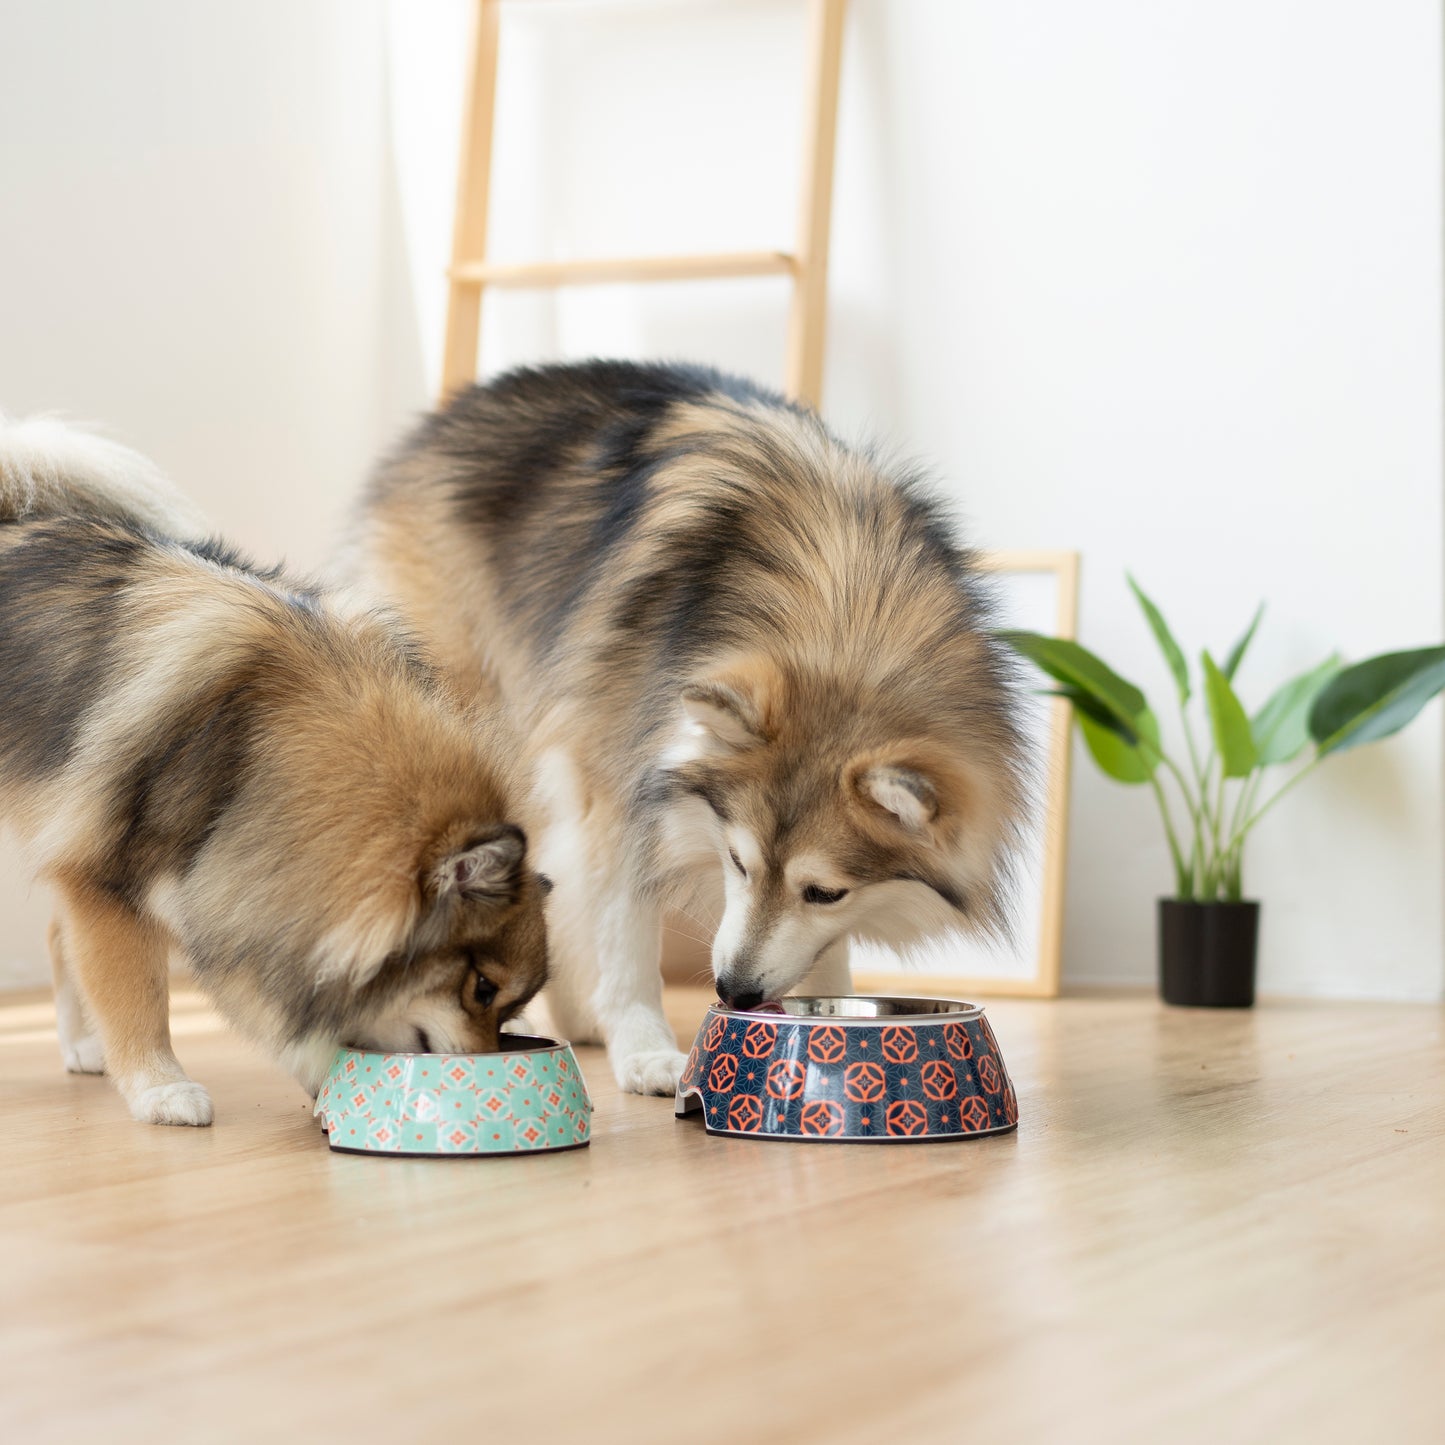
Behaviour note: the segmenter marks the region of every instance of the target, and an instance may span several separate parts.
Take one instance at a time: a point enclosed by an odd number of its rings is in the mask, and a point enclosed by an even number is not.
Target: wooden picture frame
[[[1056,698],[1040,703],[1029,718],[1037,744],[1040,779],[1037,817],[1026,860],[1020,870],[1018,944],[993,947],[947,939],[920,951],[918,961],[907,961],[876,947],[854,945],[853,978],[855,992],[917,995],[1055,997],[1059,993],[1066,862],[1072,710],[1067,700]],[[1073,638],[1076,631],[1079,555],[1070,551],[1002,551],[982,554],[976,564],[998,579],[998,623]],[[1055,583],[1051,607],[1038,597],[1027,600],[1028,616],[1018,616],[1020,597],[1009,597],[1008,578],[1033,579],[1052,577]],[[946,965],[951,954],[964,963],[986,957],[999,960],[997,971],[964,966],[952,971]]]

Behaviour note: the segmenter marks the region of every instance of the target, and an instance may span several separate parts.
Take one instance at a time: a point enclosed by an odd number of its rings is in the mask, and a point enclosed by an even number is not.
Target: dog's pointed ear
[[[755,744],[761,737],[755,709],[748,698],[720,679],[688,684],[682,691],[682,706],[687,719],[713,741],[730,749],[740,749]]]
[[[892,745],[870,750],[853,758],[843,770],[844,787],[870,822],[903,832],[922,841],[941,842],[967,805],[969,786],[964,765],[927,741],[902,741]]]
[[[700,735],[725,750],[737,751],[755,746],[769,740],[771,716],[776,705],[779,683],[775,668],[766,658],[754,658],[737,663],[715,674],[692,681],[682,688],[681,705],[688,721]]]
[[[937,790],[929,778],[915,769],[891,764],[877,764],[860,772],[855,779],[856,790],[867,802],[889,814],[908,832],[922,835],[938,816],[939,806]]]
[[[521,874],[526,848],[526,838],[521,829],[506,823],[482,838],[474,838],[457,850],[449,852],[426,871],[423,885],[429,897],[437,903],[455,897],[502,902],[512,898]]]

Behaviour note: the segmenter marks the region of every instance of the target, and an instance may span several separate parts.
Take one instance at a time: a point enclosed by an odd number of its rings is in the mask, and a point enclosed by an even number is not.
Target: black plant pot
[[[1254,1004],[1258,929],[1260,909],[1259,902],[1193,902],[1165,898],[1159,900],[1158,927],[1161,995],[1167,1004],[1202,1007],[1250,1007]]]

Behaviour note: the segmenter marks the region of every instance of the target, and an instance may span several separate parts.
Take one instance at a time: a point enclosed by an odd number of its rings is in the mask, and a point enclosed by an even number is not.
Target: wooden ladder
[[[487,287],[546,288],[583,284],[788,275],[794,283],[788,323],[785,388],[790,396],[816,406],[821,396],[826,315],[826,294],[837,106],[846,0],[808,0],[808,94],[801,202],[796,250],[499,264],[486,257],[501,0],[476,0],[465,101],[442,376],[443,397],[474,380],[477,368],[483,295]]]

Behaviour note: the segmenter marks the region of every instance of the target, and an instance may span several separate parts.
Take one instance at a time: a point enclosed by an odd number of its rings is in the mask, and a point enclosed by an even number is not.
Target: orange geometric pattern
[[[976,1132],[989,1126],[989,1111],[984,1102],[976,1096],[966,1100],[960,1110],[960,1127],[967,1132]]]
[[[741,1132],[757,1132],[760,1127],[762,1118],[762,1109],[759,1099],[753,1095],[739,1095],[734,1097],[729,1107],[727,1119],[729,1129]]]
[[[803,1106],[800,1118],[800,1127],[802,1132],[809,1135],[822,1136],[838,1135],[843,1131],[845,1116],[842,1106],[835,1101],[815,1100]]]
[[[918,1049],[913,1030],[897,1026],[882,1029],[881,1045],[884,1056],[889,1062],[900,1065],[912,1062],[918,1057]]]
[[[971,1040],[965,1027],[958,1023],[948,1023],[944,1029],[944,1039],[947,1052],[955,1059],[964,1060],[970,1058],[973,1052]]]
[[[885,1117],[888,1134],[916,1136],[928,1133],[928,1121],[926,1109],[920,1101],[911,1099],[895,1100],[888,1106]]]
[[[805,1067],[795,1059],[784,1058],[773,1061],[767,1072],[766,1088],[769,1095],[777,1099],[790,1100],[799,1096],[803,1091],[806,1074]]]
[[[775,1025],[765,1022],[756,1022],[748,1025],[743,1038],[743,1051],[749,1057],[755,1059],[766,1058],[772,1051],[777,1041],[777,1029]]]
[[[808,1049],[808,1057],[815,1062],[823,1064],[830,1064],[842,1061],[846,1052],[846,1035],[841,1027],[829,1025],[812,1029],[809,1034]]]
[[[984,1134],[1017,1126],[1018,1101],[1002,1061],[991,1045],[993,1034],[981,1017],[903,1020],[787,1017],[781,1009],[744,1016],[710,1014],[686,1066],[681,1092],[701,1092],[709,1130],[800,1138],[915,1139]]]
[[[887,1084],[882,1068],[870,1062],[857,1062],[848,1066],[844,1074],[844,1091],[848,1098],[856,1102],[868,1103],[881,1099]]]
[[[980,1018],[979,1023],[988,1049],[996,1054],[999,1052],[996,1039],[987,1018]]]
[[[933,1059],[924,1064],[920,1072],[920,1077],[924,1093],[931,1099],[946,1100],[953,1098],[957,1092],[957,1080],[953,1067],[941,1059]]]

